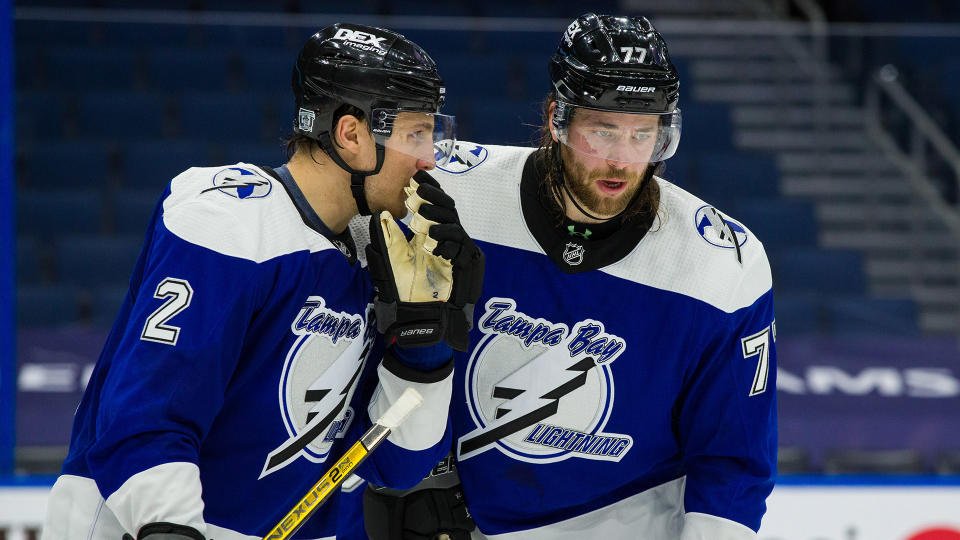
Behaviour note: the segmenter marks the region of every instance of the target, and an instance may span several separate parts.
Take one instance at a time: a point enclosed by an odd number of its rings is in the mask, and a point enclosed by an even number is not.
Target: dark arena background
[[[748,225],[765,246],[773,269],[779,370],[780,476],[759,535],[762,540],[960,540],[960,61],[960,2],[863,0],[652,0],[435,2],[419,0],[289,1],[221,0],[0,0],[0,539],[39,539],[47,495],[67,450],[73,413],[125,293],[150,215],[167,181],[187,167],[243,162],[279,166],[295,112],[290,87],[292,61],[309,34],[338,21],[391,27],[419,43],[436,59],[447,84],[447,113],[457,116],[457,139],[488,144],[536,145],[542,100],[548,92],[547,61],[566,25],[583,11],[649,16],[666,39],[681,77],[682,141],[663,176]]]

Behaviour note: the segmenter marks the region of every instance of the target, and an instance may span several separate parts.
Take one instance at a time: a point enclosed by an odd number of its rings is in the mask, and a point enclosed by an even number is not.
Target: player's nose
[[[416,163],[416,167],[418,171],[429,171],[435,169],[435,161],[431,160],[422,159],[418,159]]]

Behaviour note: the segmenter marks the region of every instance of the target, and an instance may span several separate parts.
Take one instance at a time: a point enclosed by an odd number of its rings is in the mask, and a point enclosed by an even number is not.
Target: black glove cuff
[[[155,522],[142,526],[138,533],[137,540],[205,540],[204,536],[197,530],[187,526],[164,522]],[[134,540],[131,535],[125,534],[122,540]]]
[[[384,302],[377,298],[374,305],[378,330],[387,337],[388,341],[392,338],[396,338],[396,345],[403,347],[423,347],[446,341],[449,346],[458,351],[467,352],[469,345],[469,331],[472,327],[473,303],[459,308],[447,302],[430,302],[418,303],[396,302]]]

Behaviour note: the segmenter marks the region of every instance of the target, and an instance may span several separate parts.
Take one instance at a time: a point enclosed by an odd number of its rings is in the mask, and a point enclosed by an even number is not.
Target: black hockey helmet
[[[612,161],[658,163],[673,156],[680,139],[681,119],[678,103],[679,80],[676,68],[671,63],[665,41],[646,18],[587,14],[581,16],[568,26],[549,65],[550,76],[557,103],[551,121],[553,132],[561,142],[576,151]],[[593,117],[604,116],[604,122],[617,124],[621,129],[607,132],[603,137],[569,133],[570,123],[579,110],[590,110]]]
[[[665,41],[646,18],[587,14],[581,16],[568,26],[550,62],[550,77],[557,97],[570,104],[606,110],[629,112],[668,113],[675,111],[678,102],[679,80],[677,70],[671,62]]]
[[[351,188],[361,214],[370,214],[363,190],[364,178],[379,172],[383,164],[384,152],[393,129],[393,123],[400,112],[417,112],[433,118],[433,148],[428,150],[433,159],[442,160],[452,151],[455,126],[453,117],[438,114],[445,100],[445,89],[434,61],[421,47],[397,33],[382,28],[352,24],[335,24],[319,31],[308,39],[299,54],[292,75],[292,86],[297,108],[294,131],[317,141],[325,152],[342,168],[352,175]],[[377,142],[377,161],[374,170],[360,171],[348,166],[334,149],[330,133],[334,126],[334,112],[345,104],[353,105],[363,112]]]

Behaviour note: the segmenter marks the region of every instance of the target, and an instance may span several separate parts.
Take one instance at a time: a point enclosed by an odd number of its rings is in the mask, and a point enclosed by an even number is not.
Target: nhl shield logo
[[[566,246],[562,256],[564,261],[569,265],[576,266],[582,263],[584,258],[585,250],[583,246],[572,242],[566,244]]]
[[[312,133],[315,119],[315,113],[309,109],[300,108],[298,114],[298,122],[300,130]]]

